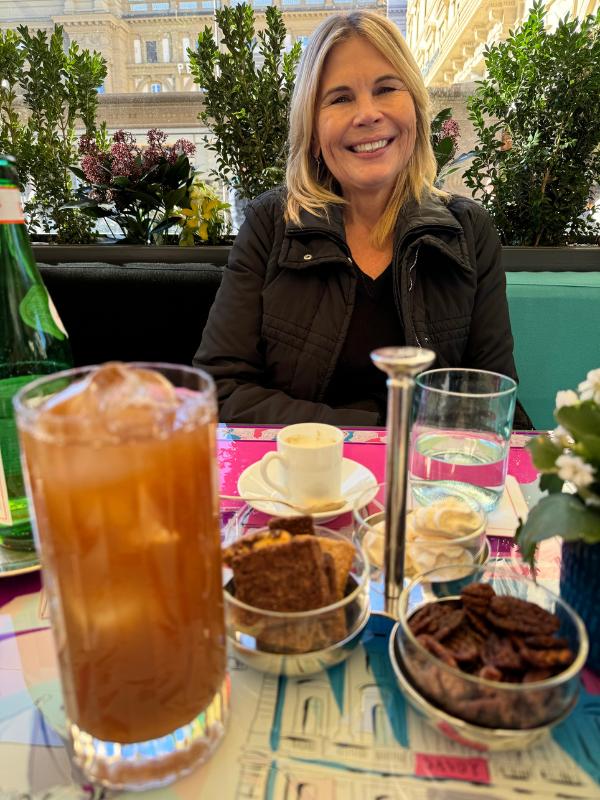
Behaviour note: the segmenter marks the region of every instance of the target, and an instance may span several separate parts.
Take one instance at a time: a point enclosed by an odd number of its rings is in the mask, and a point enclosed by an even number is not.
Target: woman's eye
[[[382,86],[378,88],[378,92],[379,94],[383,94],[393,92],[398,90],[397,87],[391,86]]]
[[[338,104],[348,102],[350,98],[346,95],[336,96],[332,101],[332,104]]]

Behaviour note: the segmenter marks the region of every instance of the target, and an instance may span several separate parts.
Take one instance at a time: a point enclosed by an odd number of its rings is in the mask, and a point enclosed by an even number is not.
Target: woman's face
[[[416,133],[416,115],[414,103],[400,76],[386,58],[364,38],[357,36],[333,46],[326,59],[321,78],[317,102],[313,150],[315,157],[320,154],[328,168],[340,185],[344,196],[351,201],[355,195],[390,196],[401,171],[405,169],[414,148]]]

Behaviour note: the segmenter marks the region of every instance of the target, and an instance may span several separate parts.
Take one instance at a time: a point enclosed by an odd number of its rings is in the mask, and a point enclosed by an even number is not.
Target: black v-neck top
[[[358,279],[354,308],[346,338],[324,399],[327,404],[334,408],[356,408],[378,411],[380,424],[385,424],[387,399],[386,374],[373,365],[370,356],[371,351],[383,346],[400,346],[404,344],[404,336],[401,322],[394,300],[392,268],[390,264],[382,274],[374,279],[362,272],[358,266],[354,266]]]

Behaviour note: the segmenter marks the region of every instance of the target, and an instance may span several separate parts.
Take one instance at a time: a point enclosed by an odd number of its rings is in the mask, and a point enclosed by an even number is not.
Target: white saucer
[[[347,502],[337,510],[312,513],[313,519],[322,522],[333,519],[352,510],[353,504],[362,493],[372,486],[372,493],[363,500],[365,504],[371,501],[377,494],[377,480],[374,474],[367,468],[351,459],[343,458],[342,463],[342,479],[341,496]],[[246,497],[256,495],[272,497],[274,501],[247,501],[250,506],[256,510],[270,515],[281,516],[294,516],[300,513],[276,501],[283,498],[271,487],[263,481],[260,470],[260,462],[256,462],[245,469],[238,479],[237,487],[240,497]],[[273,477],[276,481],[282,479],[279,463],[275,461],[272,468],[274,472]]]

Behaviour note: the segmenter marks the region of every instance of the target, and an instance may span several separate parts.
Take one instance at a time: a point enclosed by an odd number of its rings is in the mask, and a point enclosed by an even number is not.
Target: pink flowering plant
[[[431,122],[431,141],[437,165],[437,172],[436,185],[441,186],[446,178],[451,174],[457,171],[458,167],[452,165],[457,152],[460,133],[458,122],[452,118],[452,108],[445,108],[440,111]]]
[[[585,380],[579,384],[577,391],[567,390],[557,392],[554,416],[559,426],[547,435],[534,438],[528,445],[534,465],[541,473],[540,488],[549,492],[530,512],[527,520],[519,526],[516,538],[525,559],[533,564],[537,544],[541,541],[559,535],[566,541],[580,540],[592,544],[600,542],[600,368],[589,371]],[[563,486],[567,481],[569,492],[563,492]]]
[[[147,131],[147,146],[139,146],[132,134],[122,130],[117,131],[109,142],[104,130],[95,136],[82,136],[79,142],[81,168],[71,167],[72,172],[80,179],[81,185],[76,192],[76,199],[64,208],[79,208],[81,212],[97,219],[103,218],[119,227],[126,243],[157,244],[161,242],[164,234],[170,227],[181,226],[181,218],[173,209],[187,206],[189,191],[195,172],[188,158],[195,152],[195,146],[187,139],[180,139],[172,145],[166,145],[167,134],[157,129]]]

